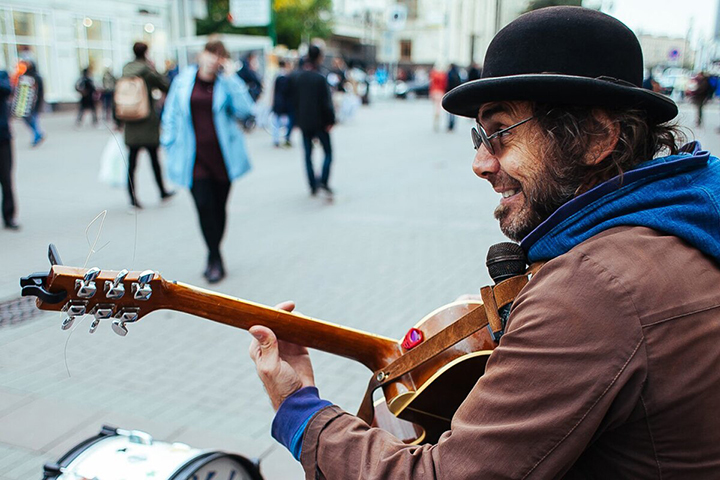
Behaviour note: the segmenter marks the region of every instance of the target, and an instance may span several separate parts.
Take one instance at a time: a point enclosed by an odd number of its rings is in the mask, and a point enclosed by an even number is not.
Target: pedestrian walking
[[[709,77],[705,72],[699,72],[692,80],[688,94],[696,108],[696,127],[702,127],[704,106],[714,93]]]
[[[89,110],[91,112],[94,126],[98,126],[98,120],[96,108],[96,100],[95,96],[97,91],[93,80],[91,76],[92,72],[91,67],[88,67],[82,70],[82,74],[76,83],[75,88],[77,92],[81,94],[81,98],[79,104],[78,115],[76,121],[76,126],[81,127],[85,111]]]
[[[476,62],[472,62],[470,67],[468,70],[468,75],[467,80],[470,81],[476,80],[481,78],[482,73],[482,69],[480,68]]]
[[[242,66],[237,75],[243,80],[253,101],[256,102],[262,93],[263,89],[262,79],[259,70],[258,60],[257,56],[254,52],[250,52],[244,57]]]
[[[284,145],[288,147],[292,146],[290,136],[294,126],[293,103],[291,92],[289,70],[285,61],[281,59],[278,64],[279,71],[274,84],[272,110],[273,116],[272,133],[274,147],[280,147],[280,135],[282,127],[286,128],[285,140]]]
[[[249,171],[250,165],[241,128],[238,123],[251,115],[253,102],[244,83],[231,69],[231,63],[227,62],[228,54],[222,42],[212,39],[198,56],[198,65],[186,68],[174,79],[166,102],[162,120],[162,143],[166,150],[168,174],[173,182],[190,189],[197,210],[201,230],[208,249],[207,266],[203,276],[211,283],[220,282],[226,274],[220,248],[226,225],[226,206],[232,182]]]
[[[447,90],[447,83],[448,75],[437,63],[431,71],[429,75],[429,93],[433,106],[433,127],[435,131],[439,131],[440,125],[440,117],[442,109],[441,102],[443,97]]]
[[[102,91],[101,98],[105,120],[109,123],[113,118],[113,97],[116,83],[116,79],[112,72],[111,68],[106,68],[102,78]]]
[[[169,82],[165,76],[159,74],[147,57],[148,45],[142,42],[136,42],[132,48],[136,59],[124,66],[121,79],[117,83],[117,114],[118,120],[125,122],[125,143],[129,147],[128,164],[128,190],[131,206],[137,209],[142,208],[136,196],[135,172],[139,151],[144,148],[150,156],[154,175],[162,201],[169,199],[174,193],[167,191],[163,183],[162,172],[158,157],[158,148],[160,144],[160,118],[155,108],[152,90],[157,89],[167,93],[169,86]],[[144,114],[131,115],[132,108],[124,108],[141,104],[148,105],[142,109]]]
[[[9,108],[8,101],[12,93],[9,74],[4,70],[0,70],[0,187],[2,191],[2,215],[5,229],[14,230],[18,230],[20,227],[16,220],[16,213],[15,198],[13,182],[13,164],[11,138],[11,134],[9,126]]]
[[[462,84],[462,80],[457,66],[453,63],[451,63],[447,74],[447,78],[446,93],[458,86]],[[455,122],[455,117],[452,113],[448,113],[448,132],[453,131]]]
[[[22,118],[33,134],[32,147],[37,146],[46,138],[40,126],[39,120],[40,112],[44,103],[44,87],[43,80],[37,71],[35,64],[32,60],[22,60],[24,71],[17,79],[13,104],[13,114]]]
[[[318,71],[322,62],[323,54],[318,45],[311,45],[308,50],[307,61],[303,64],[303,69],[293,78],[293,96],[295,103],[296,122],[302,131],[306,168],[311,195],[315,196],[320,189],[324,192],[328,200],[332,200],[334,194],[329,186],[330,171],[332,160],[332,151],[330,135],[330,131],[335,123],[335,115],[329,86],[324,76]],[[313,139],[319,139],[325,155],[321,176],[317,179],[313,166],[312,159]]]

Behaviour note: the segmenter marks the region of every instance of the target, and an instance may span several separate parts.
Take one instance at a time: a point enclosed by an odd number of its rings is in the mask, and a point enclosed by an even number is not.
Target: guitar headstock
[[[22,296],[37,296],[37,307],[44,310],[61,311],[67,314],[61,325],[64,330],[69,329],[77,318],[89,314],[94,316],[89,333],[94,333],[103,319],[111,322],[113,331],[122,337],[128,333],[127,324],[135,322],[152,311],[162,308],[165,280],[158,274],[150,270],[139,272],[104,270],[95,267],[87,269],[61,265],[56,249],[51,245],[49,249],[49,256],[52,266],[49,272],[35,273],[21,279]]]

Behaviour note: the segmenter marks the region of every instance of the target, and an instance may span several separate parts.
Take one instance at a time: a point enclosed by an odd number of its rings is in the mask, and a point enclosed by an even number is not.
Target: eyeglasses
[[[498,131],[489,136],[480,123],[476,123],[476,127],[471,128],[471,135],[475,151],[483,144],[491,155],[495,155],[495,150],[491,140],[501,137],[507,134],[511,130],[529,121],[535,117],[532,116],[504,129]]]

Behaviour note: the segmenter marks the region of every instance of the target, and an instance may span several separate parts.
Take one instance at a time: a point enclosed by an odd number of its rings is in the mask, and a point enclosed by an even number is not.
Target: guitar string
[[[106,208],[90,221],[85,230],[85,235],[89,250],[82,269],[86,269],[92,255],[99,252],[107,246],[111,241],[107,241],[101,248],[95,250],[98,241],[103,230],[108,211]],[[101,124],[111,135],[117,147],[124,164],[128,182],[134,191],[134,186],[129,174],[129,163],[124,151],[116,134],[105,120],[101,120]],[[68,378],[72,378],[69,366],[68,357],[68,353],[69,343],[75,331],[83,322],[86,316],[82,316],[71,328],[64,345],[64,363]],[[134,209],[134,230],[133,251],[130,269],[134,268],[137,250],[138,228],[138,214],[137,209]],[[97,234],[93,243],[90,243],[89,232],[93,224],[101,218]]]

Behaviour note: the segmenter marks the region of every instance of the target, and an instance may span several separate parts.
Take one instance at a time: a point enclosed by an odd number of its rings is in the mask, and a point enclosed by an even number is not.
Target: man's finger
[[[295,305],[294,301],[285,301],[276,305],[275,308],[278,309],[288,311],[293,311],[295,307]]]

